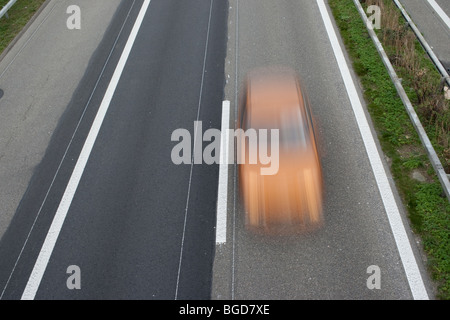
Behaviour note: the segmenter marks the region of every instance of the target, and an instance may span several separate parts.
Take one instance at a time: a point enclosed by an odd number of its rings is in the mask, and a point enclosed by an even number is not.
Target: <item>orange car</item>
[[[298,76],[292,70],[278,69],[259,69],[248,74],[245,85],[238,122],[239,128],[246,132],[251,129],[260,133],[259,129],[267,129],[268,143],[267,150],[278,153],[278,159],[271,153],[272,161],[279,160],[276,174],[263,174],[262,168],[268,168],[267,161],[263,162],[258,156],[258,162],[251,162],[251,158],[258,149],[249,147],[249,137],[245,135],[238,136],[238,155],[240,190],[246,212],[246,225],[250,228],[254,228],[265,231],[291,230],[293,226],[295,230],[302,230],[319,226],[322,221],[322,192],[323,187],[321,166],[316,143],[316,135],[308,98]],[[271,129],[278,129],[278,142],[270,135]],[[278,143],[278,148],[270,148],[272,143]],[[261,138],[258,143],[265,143]]]

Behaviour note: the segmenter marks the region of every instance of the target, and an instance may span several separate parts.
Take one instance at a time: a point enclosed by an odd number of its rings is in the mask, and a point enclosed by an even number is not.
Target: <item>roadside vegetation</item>
[[[368,108],[377,131],[384,153],[388,158],[392,173],[410,219],[413,231],[420,236],[427,258],[429,271],[437,286],[437,299],[450,300],[450,204],[445,195],[425,151],[378,53],[370,37],[353,0],[328,0],[355,70],[361,82]],[[445,99],[440,75],[405,21],[399,10],[391,0],[361,0],[364,9],[371,5],[378,5],[381,10],[381,27],[377,33],[415,109],[447,173],[450,172],[449,160],[450,156],[450,101]]]
[[[0,55],[4,51],[11,42],[20,32],[27,23],[45,1],[46,0],[18,0],[11,8],[8,12],[8,18],[4,15],[0,20]],[[10,0],[0,0],[0,9],[4,7]]]

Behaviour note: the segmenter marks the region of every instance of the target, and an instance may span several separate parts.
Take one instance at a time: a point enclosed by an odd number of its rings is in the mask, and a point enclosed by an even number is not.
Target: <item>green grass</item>
[[[353,0],[329,0],[330,6],[349,54],[353,62],[354,69],[361,81],[369,111],[373,120],[384,152],[391,160],[391,170],[400,194],[407,210],[414,232],[420,235],[428,260],[428,266],[431,276],[435,281],[438,287],[437,299],[450,300],[450,204],[446,197],[407,114],[405,109],[359,14]],[[441,159],[447,161],[444,152],[445,148],[438,143],[435,132],[436,124],[422,116],[421,120]],[[413,80],[410,75],[401,70],[397,70],[399,76],[403,78],[403,84],[413,104],[418,103],[418,92],[412,88]],[[430,67],[431,63],[425,56],[420,45],[416,47],[419,56],[423,57],[420,62],[422,67]],[[426,178],[426,182],[421,182],[411,177],[414,170],[419,171]],[[439,81],[439,75],[429,72],[430,81]],[[448,118],[448,112],[442,116],[445,125]]]
[[[11,42],[20,32],[39,8],[46,0],[18,0],[10,9],[8,12],[9,19],[5,16],[0,19],[0,55],[5,49]],[[0,0],[0,8],[3,8],[10,0]]]

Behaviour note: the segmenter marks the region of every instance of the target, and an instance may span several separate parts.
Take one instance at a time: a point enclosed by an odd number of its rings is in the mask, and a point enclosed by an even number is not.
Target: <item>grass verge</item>
[[[17,2],[12,6],[8,12],[8,18],[4,15],[0,20],[0,54],[4,51],[14,38],[17,36],[39,8],[46,0],[17,0]],[[0,9],[4,7],[10,0],[0,0]]]
[[[356,72],[360,78],[368,108],[376,128],[383,151],[390,160],[391,171],[408,213],[413,231],[420,236],[427,256],[429,273],[437,286],[437,299],[450,300],[450,204],[445,195],[423,147],[391,80],[359,14],[353,0],[329,0],[329,4]],[[448,169],[449,143],[449,101],[440,99],[440,76],[418,42],[407,34],[408,30],[398,12],[394,14],[397,9],[392,7],[392,1],[380,0],[386,13],[394,15],[388,20],[382,17],[382,25],[378,33],[388,55],[398,63],[393,63],[397,73],[403,80],[403,85],[417,111],[420,119],[444,166]],[[396,34],[384,24],[383,20],[396,26],[402,33]],[[413,55],[415,59],[405,56],[400,55]],[[439,101],[434,105],[433,98]],[[391,44],[387,40],[394,40]]]

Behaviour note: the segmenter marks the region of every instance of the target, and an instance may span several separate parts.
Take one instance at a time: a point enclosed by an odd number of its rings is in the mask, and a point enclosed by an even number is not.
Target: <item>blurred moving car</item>
[[[248,137],[244,135],[238,136],[239,141],[238,148],[239,178],[241,194],[246,212],[246,224],[248,228],[266,231],[302,230],[314,228],[320,226],[322,222],[322,206],[323,190],[322,171],[316,143],[316,134],[308,97],[300,79],[295,72],[289,69],[272,68],[256,69],[249,73],[245,82],[237,126],[245,132],[249,129],[269,129],[278,129],[279,141],[273,141],[268,138],[269,144],[279,142],[279,165],[278,172],[272,175],[261,175],[261,168],[267,167],[259,157],[257,162],[253,164],[249,161],[253,153],[258,151],[254,148],[248,148]]]

